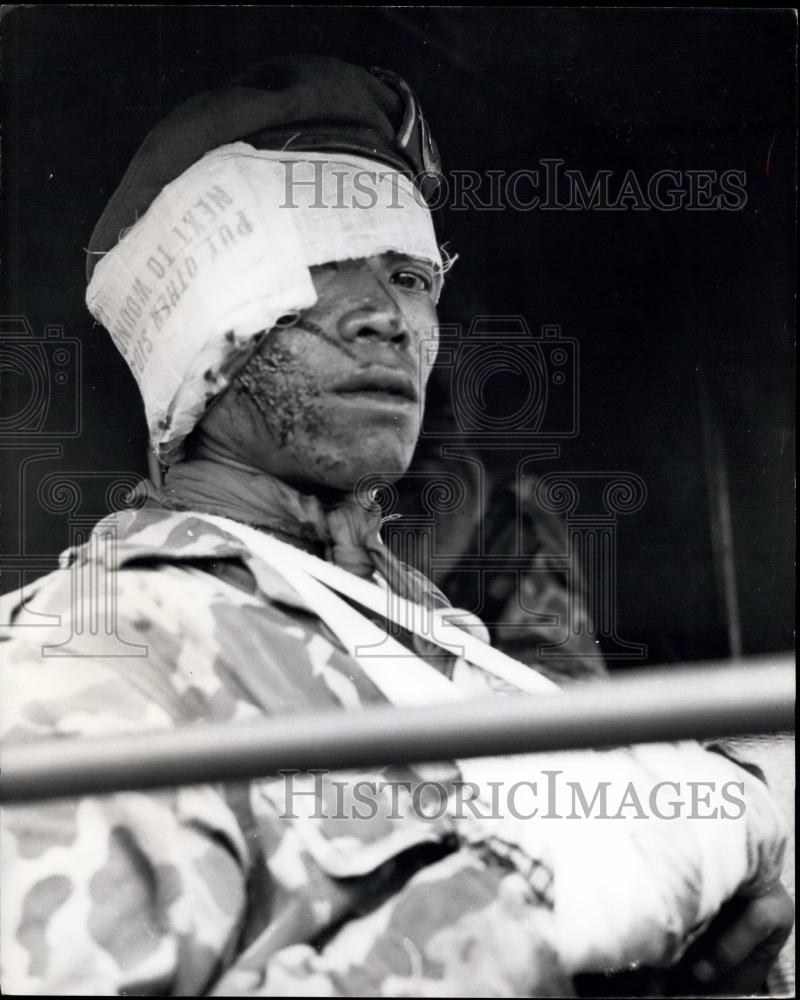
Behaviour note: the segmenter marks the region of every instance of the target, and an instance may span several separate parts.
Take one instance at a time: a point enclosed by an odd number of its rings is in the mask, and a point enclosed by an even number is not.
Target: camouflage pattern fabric
[[[571,581],[559,565],[568,549],[566,526],[559,517],[540,508],[535,495],[538,479],[529,475],[521,483],[513,482],[496,488],[491,496],[483,526],[484,548],[490,559],[519,553],[530,560],[530,570],[516,576],[495,572],[487,582],[483,616],[489,625],[493,644],[514,658],[535,668],[560,684],[604,677],[607,672],[600,648],[587,617],[585,596],[586,584],[580,567],[573,564]],[[452,573],[437,582],[455,605],[470,606],[469,581],[463,574]],[[561,642],[559,659],[548,657],[544,649]],[[555,628],[540,624],[546,615],[559,624]]]
[[[6,807],[3,811],[2,987],[8,993],[41,994],[473,996],[572,995],[572,988],[547,940],[552,903],[546,871],[537,883],[520,875],[487,843],[463,843],[449,818],[427,819],[412,807],[412,793],[395,795],[367,819],[314,808],[340,794],[341,774],[223,785],[205,785],[147,793],[126,793]],[[5,741],[53,739],[96,737],[357,706],[382,701],[382,695],[271,567],[251,559],[236,540],[189,513],[144,508],[101,521],[87,544],[65,554],[64,568],[3,599],[2,737]],[[394,768],[356,777],[418,785],[425,770]],[[104,594],[104,610],[117,609],[110,633],[92,600]],[[455,766],[441,765],[439,780],[457,779]]]
[[[521,851],[484,825],[418,808],[417,794],[430,779],[451,790],[462,776],[456,764],[383,768],[363,774],[318,774],[9,806],[2,816],[2,987],[11,994],[65,994],[407,996],[572,996],[573,984],[563,965],[564,928],[557,923],[554,871],[541,844]],[[52,739],[96,737],[334,709],[350,710],[385,700],[372,681],[272,566],[249,553],[237,538],[197,514],[146,507],[101,521],[86,544],[65,553],[63,568],[3,601],[2,738],[7,741]],[[746,848],[759,877],[777,866],[780,847],[772,829],[759,841],[755,826]],[[375,809],[358,812],[357,783],[373,786]],[[448,672],[453,666],[431,658],[431,665]]]
[[[608,672],[587,614],[586,582],[582,568],[573,561],[569,574],[563,567],[569,549],[566,525],[560,517],[542,508],[535,495],[540,480],[532,473],[518,479],[484,483],[487,474],[480,461],[456,456],[442,457],[435,446],[421,447],[397,500],[404,517],[396,523],[402,536],[404,520],[414,520],[427,513],[426,493],[440,483],[443,493],[447,488],[447,477],[455,477],[463,491],[463,503],[437,512],[432,555],[423,547],[403,549],[405,555],[437,584],[453,605],[473,611],[488,627],[493,645],[561,685],[605,677]],[[387,544],[392,546],[392,522],[386,525]],[[547,648],[559,643],[558,657],[550,656]]]

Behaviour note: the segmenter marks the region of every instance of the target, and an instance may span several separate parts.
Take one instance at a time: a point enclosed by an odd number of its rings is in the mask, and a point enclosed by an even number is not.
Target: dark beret
[[[242,74],[230,86],[196,95],[174,109],[146,137],[94,229],[88,247],[86,279],[90,279],[98,259],[117,244],[121,234],[141,217],[161,190],[209,151],[234,141],[245,141],[257,148],[348,153],[364,156],[386,164],[412,177],[425,198],[435,191],[440,171],[438,152],[416,98],[404,80],[391,71],[376,68],[369,70],[328,57],[298,55],[269,59]]]

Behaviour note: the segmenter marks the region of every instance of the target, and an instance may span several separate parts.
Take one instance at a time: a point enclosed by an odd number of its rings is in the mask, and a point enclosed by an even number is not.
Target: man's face
[[[369,472],[391,479],[401,476],[409,465],[419,433],[425,389],[432,359],[437,318],[435,306],[438,280],[432,265],[394,253],[311,268],[318,302],[290,326],[276,326],[200,424],[201,439],[218,454],[268,472],[301,489],[350,490]]]

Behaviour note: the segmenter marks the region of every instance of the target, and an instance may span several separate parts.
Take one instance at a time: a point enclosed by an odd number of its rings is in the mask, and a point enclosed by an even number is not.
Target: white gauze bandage
[[[279,317],[312,307],[317,299],[309,268],[321,264],[394,252],[430,261],[441,274],[442,264],[430,213],[408,178],[389,167],[360,157],[341,154],[262,151],[240,142],[213,150],[163,189],[145,214],[98,263],[87,291],[88,310],[108,331],[134,374],[143,397],[152,447],[167,465],[181,458],[183,441],[256,344],[257,335],[274,327]]]

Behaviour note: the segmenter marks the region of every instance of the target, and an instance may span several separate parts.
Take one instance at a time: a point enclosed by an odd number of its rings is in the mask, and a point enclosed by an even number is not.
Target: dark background
[[[650,661],[725,656],[731,643],[714,544],[710,481],[727,474],[743,650],[753,652],[790,649],[793,612],[793,345],[795,105],[795,19],[790,11],[705,10],[484,9],[75,7],[44,6],[12,9],[2,21],[3,314],[27,319],[36,337],[53,324],[81,343],[80,433],[69,437],[72,382],[50,388],[48,424],[22,435],[15,417],[25,408],[31,376],[3,357],[3,397],[12,414],[3,425],[3,591],[47,569],[68,541],[67,515],[93,519],[106,512],[106,486],[116,472],[146,473],[144,421],[133,379],[102,328],[94,327],[84,307],[84,251],[93,226],[141,140],[163,114],[197,91],[225,83],[249,64],[273,54],[305,51],[393,68],[413,84],[449,171],[534,169],[541,158],[560,157],[590,177],[600,168],[647,177],[659,169],[745,170],[747,206],[736,212],[447,212],[441,236],[461,255],[440,302],[442,321],[466,324],[476,314],[522,314],[533,329],[554,322],[581,344],[581,432],[546,469],[635,472],[648,485],[645,508],[619,521],[619,634],[648,644]],[[54,472],[68,474],[83,487],[81,503],[46,490]],[[513,407],[514,383],[495,384],[491,405]],[[16,336],[16,321],[5,319],[6,335]]]

